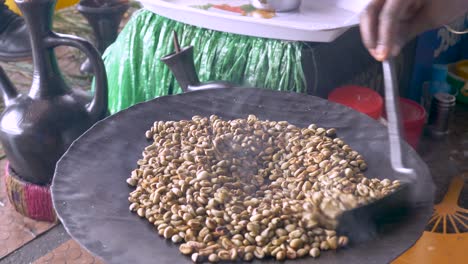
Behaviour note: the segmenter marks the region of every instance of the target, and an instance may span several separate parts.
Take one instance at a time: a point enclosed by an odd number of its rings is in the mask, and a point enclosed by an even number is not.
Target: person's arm
[[[403,46],[410,40],[423,32],[449,23],[468,12],[468,0],[372,0],[361,16],[360,26],[363,43],[375,59],[382,61],[389,57],[398,55]]]

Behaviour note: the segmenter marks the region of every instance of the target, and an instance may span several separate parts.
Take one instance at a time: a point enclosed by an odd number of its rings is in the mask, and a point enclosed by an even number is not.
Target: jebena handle
[[[87,106],[87,110],[93,120],[97,121],[104,117],[108,109],[108,86],[106,73],[104,63],[99,52],[91,43],[84,39],[74,36],[65,34],[51,33],[45,40],[46,45],[52,48],[59,46],[68,46],[76,48],[84,52],[89,59],[93,68],[95,79],[95,83],[96,87],[94,96],[92,100]]]

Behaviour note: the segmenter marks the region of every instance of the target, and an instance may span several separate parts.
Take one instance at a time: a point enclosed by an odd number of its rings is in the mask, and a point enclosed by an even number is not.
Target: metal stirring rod
[[[402,156],[401,125],[399,102],[397,78],[394,59],[390,58],[383,62],[383,72],[385,91],[385,101],[388,123],[387,127],[389,136],[390,152],[391,165],[395,171],[405,174],[413,174],[415,170],[405,167]]]

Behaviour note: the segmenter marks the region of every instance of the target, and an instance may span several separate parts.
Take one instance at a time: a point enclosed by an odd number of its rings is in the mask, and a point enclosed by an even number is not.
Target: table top
[[[155,13],[180,22],[209,29],[243,35],[294,41],[327,42],[333,41],[351,27],[357,25],[359,20],[359,14],[370,0],[325,0],[303,1],[300,9],[292,12],[278,13],[267,12],[255,9],[248,0],[139,0],[145,8]]]

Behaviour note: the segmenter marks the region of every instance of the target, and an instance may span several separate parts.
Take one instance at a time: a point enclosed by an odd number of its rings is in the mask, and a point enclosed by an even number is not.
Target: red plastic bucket
[[[415,149],[417,148],[426,120],[426,112],[423,106],[414,101],[404,98],[400,98],[400,112],[403,125],[403,135],[405,140],[409,144]],[[386,120],[386,113],[383,114]]]
[[[369,88],[350,85],[352,86],[345,86],[334,89],[329,95],[328,98],[330,101],[342,104],[367,115],[374,119],[378,120],[381,117],[383,109],[383,100],[380,94]]]
[[[416,149],[418,145],[424,126],[426,118],[426,111],[421,105],[414,101],[404,98],[400,98],[400,109],[403,122],[405,138],[408,143],[414,148]]]

